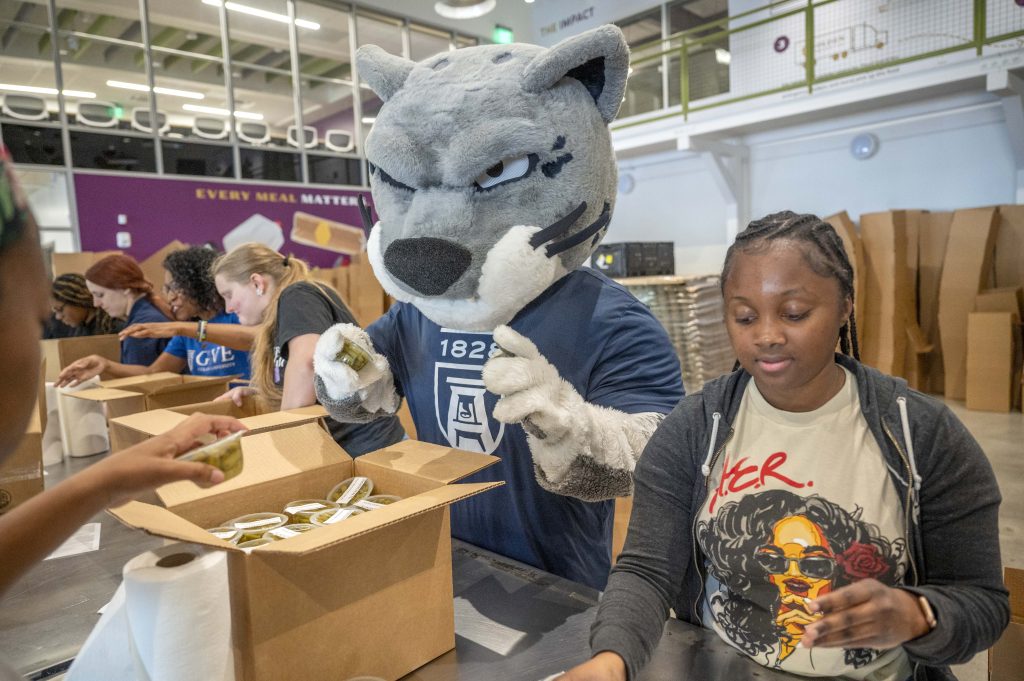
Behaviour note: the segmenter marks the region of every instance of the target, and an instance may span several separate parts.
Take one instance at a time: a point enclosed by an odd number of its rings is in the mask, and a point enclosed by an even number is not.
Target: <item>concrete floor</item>
[[[968,428],[981,445],[993,466],[1003,498],[1000,514],[1000,532],[1003,565],[1024,569],[1024,414],[1017,412],[1005,414],[965,410],[962,402],[947,401],[948,405]],[[979,654],[967,664],[955,667],[954,671],[960,681],[988,681],[987,654]]]

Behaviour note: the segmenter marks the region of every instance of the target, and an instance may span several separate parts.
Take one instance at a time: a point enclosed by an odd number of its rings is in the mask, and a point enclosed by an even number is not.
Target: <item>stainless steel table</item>
[[[453,544],[454,589],[456,600],[456,648],[406,677],[407,681],[491,681],[498,679],[537,681],[582,662],[589,657],[588,636],[599,594],[594,590],[458,541]],[[120,583],[122,566],[133,556],[160,546],[164,541],[130,529],[103,512],[92,521],[102,523],[101,545],[98,551],[46,561],[36,567],[0,602],[0,655],[16,669],[34,679],[49,678],[64,671],[98,620],[97,610],[108,601]],[[795,678],[762,668],[734,651],[713,633],[673,620],[640,681],[689,678],[704,680],[742,681]],[[47,468],[48,487],[96,460],[96,458],[71,460]]]

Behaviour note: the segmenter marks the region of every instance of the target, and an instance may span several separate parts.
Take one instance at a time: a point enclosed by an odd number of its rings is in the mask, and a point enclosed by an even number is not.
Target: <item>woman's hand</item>
[[[916,595],[904,590],[886,586],[874,579],[865,579],[815,599],[808,604],[810,611],[824,613],[824,617],[806,628],[800,646],[808,648],[818,646],[827,647],[891,649],[930,631]]]
[[[230,400],[234,402],[237,406],[241,407],[246,397],[256,395],[258,391],[254,388],[246,386],[241,386],[229,390],[223,394],[217,397],[214,401],[223,401]]]
[[[101,374],[109,367],[110,360],[98,355],[89,355],[70,364],[61,371],[55,383],[56,387],[71,387]]]
[[[560,676],[556,677],[555,681],[626,681],[626,670],[624,660],[616,653],[606,651],[597,654],[590,660],[577,666]]]
[[[224,481],[224,473],[215,467],[204,463],[179,461],[175,458],[202,444],[200,437],[212,435],[218,438],[246,429],[237,419],[225,416],[214,416],[196,413],[190,416],[172,430],[110,456],[87,469],[83,474],[93,474],[96,489],[106,497],[106,506],[116,506],[129,501],[144,492],[171,482],[188,479],[202,487],[207,487]]]
[[[119,332],[119,337],[123,342],[126,338],[149,339],[171,338],[175,336],[187,336],[194,335],[197,327],[193,324],[178,322],[160,322],[158,323],[139,323],[130,325]]]

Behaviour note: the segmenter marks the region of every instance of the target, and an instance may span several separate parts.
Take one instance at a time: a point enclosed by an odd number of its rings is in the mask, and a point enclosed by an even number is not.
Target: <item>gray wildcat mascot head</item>
[[[620,29],[606,25],[566,40],[549,49],[527,44],[477,46],[439,54],[417,63],[390,54],[375,46],[363,46],[356,55],[360,76],[384,102],[366,142],[372,193],[379,220],[372,228],[368,244],[369,259],[384,289],[398,300],[412,304],[436,324],[464,330],[489,331],[504,323],[561,277],[586,261],[606,231],[618,183],[608,127],[622,100],[628,69],[628,49]]]

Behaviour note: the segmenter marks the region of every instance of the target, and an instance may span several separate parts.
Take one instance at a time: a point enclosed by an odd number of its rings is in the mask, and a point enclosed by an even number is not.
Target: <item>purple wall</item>
[[[223,236],[256,213],[280,225],[286,239],[280,251],[300,257],[313,266],[331,267],[340,256],[335,253],[295,243],[289,239],[294,212],[298,211],[356,226],[362,225],[356,200],[361,193],[370,202],[369,191],[324,189],[294,184],[250,184],[85,174],[76,173],[74,177],[82,250],[89,251],[116,249],[116,232],[125,231],[132,235],[132,247],[123,250],[140,261],[175,239],[190,244],[213,242],[221,249]],[[118,225],[118,215],[126,216],[126,224]]]

